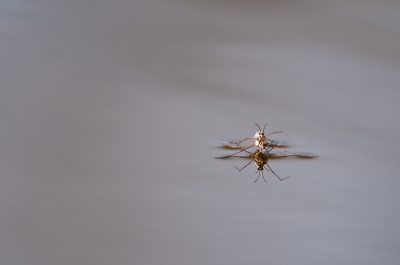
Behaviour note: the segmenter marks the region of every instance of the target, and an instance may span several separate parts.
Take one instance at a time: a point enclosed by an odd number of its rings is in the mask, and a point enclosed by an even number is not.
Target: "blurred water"
[[[400,242],[399,215],[399,115],[400,7],[396,1],[342,1],[328,2],[224,1],[79,1],[22,0],[1,2],[0,53],[1,58],[0,123],[0,264],[363,264],[397,264],[400,260],[397,248]],[[248,159],[217,160],[213,158],[231,152],[218,146],[221,142],[253,135],[259,125],[267,123],[266,132],[284,130],[291,138],[276,134],[276,138],[288,143],[288,150],[313,152],[320,156],[315,159],[273,159],[269,164],[278,175],[292,177],[281,182],[271,173],[264,172],[268,185],[261,180],[254,184],[256,167],[251,165],[239,173],[233,166],[243,167]]]

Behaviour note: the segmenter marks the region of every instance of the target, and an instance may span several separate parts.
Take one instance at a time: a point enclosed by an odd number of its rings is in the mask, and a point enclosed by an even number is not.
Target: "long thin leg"
[[[239,141],[230,141],[230,143],[239,145],[240,143],[245,141],[248,140],[253,140],[257,138],[254,137],[250,137],[243,139]]]
[[[267,182],[264,176],[263,172],[261,172],[262,176],[263,176],[263,180],[267,183]]]
[[[273,134],[279,133],[283,133],[285,135],[290,138],[289,135],[288,135],[283,131],[275,131],[277,132],[272,132],[268,134],[265,135],[265,137],[267,137]]]
[[[275,147],[270,145],[266,147],[264,153],[262,153],[266,156],[273,156],[268,152],[272,151]],[[265,159],[267,159],[266,157]]]
[[[232,157],[235,157],[235,155],[241,153],[241,152],[245,152],[249,154],[253,154],[252,153],[247,151],[247,149],[251,148],[253,146],[250,146],[244,149],[242,149],[239,151],[230,155],[223,156],[219,157],[215,157],[216,159],[220,159]]]
[[[234,157],[239,158],[252,158],[251,153],[250,155],[246,155],[242,156],[238,155],[231,155],[220,157],[215,157],[215,159],[222,159]]]
[[[258,173],[257,179],[253,182],[255,183],[259,178],[260,174],[262,175],[264,181],[267,183],[267,182],[264,176],[263,171],[258,171],[254,173]]]
[[[230,144],[235,144],[235,146],[234,146],[227,144],[222,144],[226,147],[232,149],[245,149],[255,146],[252,142],[252,144],[243,145],[242,147],[240,144],[238,144],[230,142]]]
[[[290,178],[290,176],[282,179],[276,174],[268,164],[266,164],[267,166],[275,176],[277,176],[280,181],[284,180],[285,179]]]
[[[256,180],[258,180],[260,175],[260,171],[254,172],[257,174],[258,173],[257,179],[254,181],[254,183],[258,181]]]
[[[245,166],[240,169],[235,166],[235,168],[239,171],[240,171],[247,167],[250,163],[254,161],[255,160],[252,160],[245,165]]]
[[[266,151],[268,152],[275,148],[283,151],[284,152],[289,153],[289,154],[297,156],[298,154],[288,151],[282,148],[277,146],[278,145],[271,144],[267,146],[271,148],[270,149]],[[267,138],[268,140],[272,142],[273,141]]]
[[[300,156],[296,154],[290,154],[288,155],[270,155],[274,158],[283,158],[287,157]]]
[[[274,148],[281,150],[284,152],[289,153],[289,154],[297,156],[298,154],[291,152],[279,147],[275,146]]]

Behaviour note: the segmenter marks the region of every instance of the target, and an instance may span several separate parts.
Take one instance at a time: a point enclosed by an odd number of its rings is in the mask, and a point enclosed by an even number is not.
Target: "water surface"
[[[233,1],[123,1],[100,3],[96,1],[29,1],[19,0],[0,3],[1,21],[1,92],[0,258],[0,264],[361,264],[398,264],[400,257],[397,247],[400,243],[399,214],[399,126],[400,5],[393,1],[340,1],[333,3],[310,1],[299,4],[293,2]],[[219,147],[221,142],[253,135],[259,125],[267,123],[266,132],[284,130],[290,137],[276,135],[275,139],[285,141],[290,151],[316,153],[317,159],[273,159],[269,164],[278,175],[292,177],[281,182],[272,173],[264,172],[268,184],[260,180],[254,184],[256,168],[252,165],[239,172],[233,166],[242,167],[249,161],[244,159],[217,160],[213,158],[232,152]]]

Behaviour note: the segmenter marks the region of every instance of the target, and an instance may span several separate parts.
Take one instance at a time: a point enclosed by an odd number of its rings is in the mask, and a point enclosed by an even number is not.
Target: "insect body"
[[[278,142],[270,139],[267,137],[273,134],[283,133],[287,136],[283,131],[278,131],[265,134],[265,128],[268,123],[266,123],[263,129],[262,131],[260,127],[257,123],[256,125],[259,129],[259,131],[257,131],[253,137],[251,137],[245,138],[239,141],[230,141],[229,143],[234,145],[235,146],[226,145],[224,146],[231,148],[238,149],[242,150],[234,154],[237,154],[254,147],[260,148],[261,150],[265,150],[272,147],[272,149],[275,148],[282,150],[284,152],[289,153],[293,155],[296,155],[278,146]],[[246,144],[245,142],[249,140],[254,140],[254,143],[250,143]]]
[[[265,128],[268,123],[266,123],[262,131],[257,123],[256,125],[259,129],[259,131],[257,131],[253,137],[251,137],[245,138],[239,141],[232,141],[229,143],[242,147],[255,146],[261,149],[265,149],[271,146],[272,146],[276,147],[277,145],[276,141],[273,141],[267,137],[273,134],[282,133],[286,135],[283,131],[272,132],[267,134],[265,134]],[[248,144],[243,146],[240,145],[244,142],[248,140],[254,140],[256,141],[252,144]]]

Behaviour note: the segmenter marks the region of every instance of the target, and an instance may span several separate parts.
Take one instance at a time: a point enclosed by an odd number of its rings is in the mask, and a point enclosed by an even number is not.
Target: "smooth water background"
[[[0,125],[0,264],[364,264],[399,264],[400,260],[400,162],[399,140],[400,118],[400,5],[398,1],[220,1],[140,0],[96,1],[6,0],[0,2],[0,54],[1,58]],[[239,172],[235,169],[248,163],[245,159],[215,160],[215,156],[227,154],[231,151],[217,147],[222,141],[254,135],[256,122],[262,126],[268,121],[266,132],[284,130],[290,137],[275,135],[289,144],[288,150],[312,152],[320,156],[315,159],[274,159],[269,164],[281,177],[292,176],[281,182],[271,173],[265,172],[268,185],[261,180],[255,183],[254,164]]]

